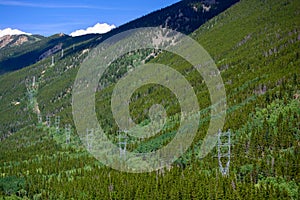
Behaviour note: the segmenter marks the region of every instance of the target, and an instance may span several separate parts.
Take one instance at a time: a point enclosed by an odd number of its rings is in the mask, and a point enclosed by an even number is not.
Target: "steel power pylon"
[[[60,129],[60,116],[56,116],[55,119],[55,125],[56,133],[59,133],[60,132],[59,127]]]
[[[125,161],[126,157],[127,143],[127,137],[126,135],[127,131],[124,131],[125,135],[123,135],[122,136],[121,131],[119,131],[119,143],[118,141],[119,148],[120,158],[124,158]]]
[[[31,79],[26,79],[25,83],[26,85],[28,95],[29,99],[29,103],[30,107],[34,107],[34,98],[36,94],[38,89],[38,85],[36,81],[36,77],[34,75],[31,81]]]
[[[49,129],[51,125],[51,119],[49,115],[47,115],[46,118],[46,125]]]
[[[229,173],[230,164],[231,150],[231,133],[229,129],[227,132],[223,133],[219,129],[218,136],[218,159],[220,172],[221,172],[223,176],[227,176]],[[225,167],[223,167],[223,162],[226,162]]]
[[[87,129],[86,132],[87,132],[86,137],[86,146],[89,152],[90,150],[91,152],[92,147],[93,149],[92,143],[94,135],[94,129]]]
[[[53,55],[52,58],[51,66],[54,66],[55,62],[54,57]]]
[[[70,124],[66,124],[65,127],[66,140],[66,144],[69,144],[70,143],[71,129],[71,125]]]
[[[38,115],[38,124],[40,124],[40,125],[44,122],[41,120],[43,120],[42,116],[39,112]]]

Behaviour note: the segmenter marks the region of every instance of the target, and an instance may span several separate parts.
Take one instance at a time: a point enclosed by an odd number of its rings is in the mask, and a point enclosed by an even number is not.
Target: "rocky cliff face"
[[[38,39],[32,36],[24,35],[6,35],[2,37],[0,37],[0,49],[7,47],[10,47],[19,46],[25,43],[37,41]]]
[[[54,47],[48,50],[41,55],[39,56],[39,60],[45,59],[46,58],[54,54],[62,49],[63,44],[62,43],[58,43],[60,44],[54,46]]]

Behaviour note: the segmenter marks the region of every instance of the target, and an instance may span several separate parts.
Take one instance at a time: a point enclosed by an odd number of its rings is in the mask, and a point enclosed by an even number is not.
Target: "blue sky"
[[[180,1],[181,0],[112,0],[108,1],[94,0],[74,0],[70,1],[56,0],[49,1],[41,0],[0,0],[0,29],[10,28],[17,29],[30,33],[48,36],[57,33],[62,32],[68,34],[79,29],[85,29],[93,26],[97,23],[105,23],[112,25],[118,26],[156,10]]]

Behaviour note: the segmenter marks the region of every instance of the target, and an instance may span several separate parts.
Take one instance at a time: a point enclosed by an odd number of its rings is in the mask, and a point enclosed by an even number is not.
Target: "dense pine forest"
[[[96,95],[96,106],[97,116],[101,125],[113,141],[117,142],[118,128],[110,108],[113,89],[120,77],[143,62],[165,64],[172,67],[182,74],[192,85],[199,102],[200,112],[200,126],[191,147],[172,165],[153,172],[139,174],[120,172],[106,166],[90,155],[77,135],[72,116],[72,89],[75,78],[81,64],[91,50],[97,39],[92,37],[86,40],[80,40],[64,49],[64,55],[59,51],[53,55],[54,61],[49,57],[27,67],[0,76],[0,198],[7,199],[295,199],[299,199],[300,167],[300,30],[300,0],[241,0],[223,12],[208,20],[190,35],[209,52],[221,73],[227,94],[227,114],[223,131],[231,130],[231,159],[229,173],[225,176],[220,172],[216,148],[204,158],[199,157],[200,146],[209,126],[211,108],[208,89],[200,74],[185,60],[168,52],[147,50],[133,52],[115,61],[101,78]],[[166,109],[169,121],[157,136],[145,140],[128,142],[127,150],[135,152],[149,152],[154,151],[169,143],[173,139],[179,124],[178,118],[180,107],[173,93],[166,88],[156,85],[146,85],[136,90],[132,96],[130,107],[130,114],[135,122],[141,124],[149,123],[148,110],[154,104],[162,104]],[[36,87],[30,97],[26,87],[34,75],[36,79]],[[200,2],[190,1],[188,5],[195,9],[202,9]],[[60,120],[59,126],[54,122],[58,115]]]

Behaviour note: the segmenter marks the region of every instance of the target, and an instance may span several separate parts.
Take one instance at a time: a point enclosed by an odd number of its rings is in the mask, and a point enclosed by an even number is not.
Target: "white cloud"
[[[0,37],[7,35],[22,35],[20,34],[32,35],[31,33],[27,33],[19,30],[17,29],[5,28],[7,29],[0,30]]]
[[[77,30],[73,32],[70,34],[72,37],[88,34],[97,33],[102,34],[108,32],[113,29],[117,27],[114,25],[110,25],[106,23],[101,24],[99,23],[98,23],[92,27],[88,27],[88,28],[84,30],[84,29]]]

